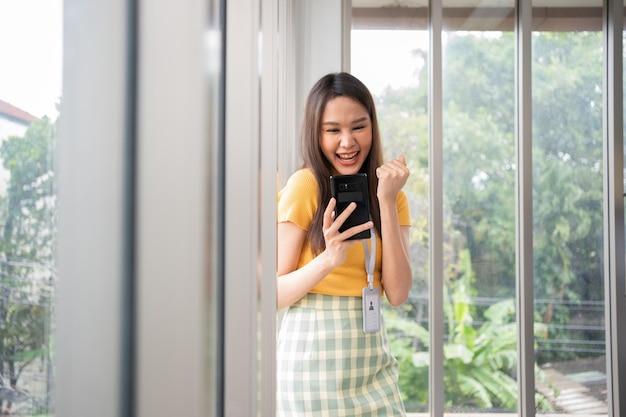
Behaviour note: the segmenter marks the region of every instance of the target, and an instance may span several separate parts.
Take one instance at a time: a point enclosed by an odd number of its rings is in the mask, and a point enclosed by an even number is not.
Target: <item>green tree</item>
[[[537,335],[547,339],[583,339],[603,343],[604,333],[582,333],[567,329],[572,317],[577,316],[586,303],[603,301],[602,262],[602,104],[601,32],[533,33],[533,193],[536,320],[545,324]],[[514,35],[509,33],[464,33],[447,33],[444,54],[443,94],[444,162],[444,254],[447,284],[451,292],[460,254],[467,250],[474,277],[466,295],[482,299],[481,304],[468,306],[467,315],[476,323],[489,322],[497,301],[513,299],[515,292],[515,189],[516,161],[514,127],[515,118]],[[399,360],[403,390],[415,392],[408,387],[420,387],[420,391],[405,401],[425,405],[427,377],[426,368],[415,367],[406,352],[427,351],[427,339],[410,335],[426,333],[428,298],[428,192],[428,74],[425,66],[416,69],[420,82],[417,87],[388,89],[376,98],[383,141],[391,154],[406,153],[412,174],[406,187],[415,224],[411,231],[411,252],[414,274],[413,290],[408,303],[387,313],[394,331],[393,341]],[[469,356],[448,354],[445,367],[472,367],[483,358],[474,351],[477,342],[466,323],[461,330],[468,332],[466,342],[473,346],[470,364],[464,362]],[[581,357],[589,353],[558,351],[539,338],[538,363]],[[475,385],[473,403],[487,405],[487,382],[480,388]],[[446,392],[447,398],[466,398],[471,389],[467,387],[457,395]],[[505,393],[490,399],[491,404],[506,404]],[[488,333],[489,329],[471,326],[477,332]],[[463,384],[457,381],[450,383],[460,390]],[[415,51],[427,61],[426,51]],[[457,342],[456,352],[466,352]],[[599,311],[596,319],[602,321],[603,311]]]
[[[419,70],[420,86],[400,89],[388,89],[379,97],[375,97],[380,130],[387,160],[401,154],[405,155],[411,174],[404,189],[408,197],[413,224],[410,233],[410,257],[412,261],[413,284],[409,300],[397,312],[403,317],[408,317],[420,323],[427,320],[429,259],[428,240],[428,223],[430,207],[428,192],[429,177],[428,150],[428,108],[427,91],[423,86],[427,85],[427,73]],[[416,51],[424,61],[427,57],[424,51]]]
[[[454,243],[458,248],[469,248],[475,272],[478,278],[475,283],[476,291],[483,297],[501,298],[514,296],[515,270],[515,162],[514,109],[514,36],[507,32],[493,35],[451,33],[446,44],[445,55],[443,103],[444,189],[444,204],[449,207],[450,226],[461,233],[461,241]]]
[[[549,330],[551,339],[581,339],[603,341],[604,332],[571,333],[562,328],[581,309],[577,306],[589,301],[602,302],[604,298],[603,274],[602,177],[602,32],[578,32],[574,33],[543,33],[535,35],[533,45],[535,57],[533,64],[533,119],[534,159],[535,267],[537,308],[545,323],[556,324]],[[539,351],[540,360],[576,359],[581,353],[543,349]],[[604,311],[584,312],[588,319],[602,320]]]
[[[0,245],[0,372],[15,388],[24,369],[36,359],[41,358],[49,367],[50,355],[49,342],[54,273],[53,260],[56,229],[56,198],[53,160],[56,138],[56,127],[49,119],[44,118],[33,123],[22,137],[13,136],[3,142],[0,149],[3,166],[10,174],[6,194],[0,197],[0,221],[2,225]]]

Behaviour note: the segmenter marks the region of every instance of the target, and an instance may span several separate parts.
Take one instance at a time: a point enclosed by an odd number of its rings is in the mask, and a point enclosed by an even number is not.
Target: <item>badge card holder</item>
[[[372,229],[371,238],[371,253],[368,247],[367,240],[362,240],[365,254],[365,263],[368,285],[362,289],[363,319],[363,331],[366,333],[371,333],[379,331],[381,326],[380,291],[378,287],[374,287],[374,272],[376,253],[376,235]]]
[[[376,332],[380,330],[380,291],[378,287],[371,287],[373,288],[367,287],[363,288],[363,331],[366,333]]]

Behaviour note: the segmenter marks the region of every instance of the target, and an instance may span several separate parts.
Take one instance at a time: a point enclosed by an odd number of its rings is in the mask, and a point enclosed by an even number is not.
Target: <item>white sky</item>
[[[412,54],[415,49],[427,49],[429,40],[427,31],[385,30],[370,31],[358,30],[352,30],[351,35],[351,73],[365,83],[374,95],[378,95],[388,86],[395,88],[405,86],[416,86],[418,81],[415,75],[417,69],[426,64]]]
[[[0,0],[0,99],[20,108],[38,117],[46,115],[54,120],[58,116],[55,105],[59,100],[62,90],[62,0]]]

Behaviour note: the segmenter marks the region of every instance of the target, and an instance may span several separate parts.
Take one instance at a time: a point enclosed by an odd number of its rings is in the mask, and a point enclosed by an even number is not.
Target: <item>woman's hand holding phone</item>
[[[335,218],[335,208],[337,203],[335,198],[332,197],[324,212],[323,233],[326,245],[325,251],[329,257],[334,266],[338,266],[344,263],[347,250],[351,245],[358,242],[358,240],[349,240],[349,238],[373,227],[373,222],[371,221],[358,225],[352,227],[342,232],[338,231],[349,216],[353,213],[356,208],[356,203],[350,203],[340,215]]]
[[[354,226],[363,224],[370,220],[369,197],[369,184],[367,174],[362,173],[347,175],[334,175],[330,177],[331,192],[336,201],[335,212],[335,217],[343,212],[350,203],[357,204],[339,230],[343,232]],[[367,239],[371,237],[370,229],[364,231],[350,236],[348,239],[355,240]]]

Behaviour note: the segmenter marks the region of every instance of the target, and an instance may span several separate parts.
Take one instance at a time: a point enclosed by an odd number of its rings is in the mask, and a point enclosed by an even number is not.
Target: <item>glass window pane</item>
[[[459,8],[457,2],[444,2],[443,17],[443,127],[444,177],[445,283],[444,308],[446,323],[444,347],[445,406],[450,413],[487,412],[516,412],[518,403],[518,392],[516,375],[517,355],[517,327],[515,309],[515,175],[516,171],[515,134],[515,41],[512,24],[513,4],[504,4],[499,8],[479,7],[468,10]]]
[[[55,160],[56,130],[61,89],[62,0],[10,0],[0,2],[0,54],[3,63],[0,67],[0,414],[39,415],[54,415],[54,328],[55,284],[58,278],[55,265],[56,214]]]
[[[357,16],[351,35],[351,72],[365,83],[371,90],[376,103],[386,161],[404,154],[411,174],[404,188],[409,201],[413,224],[410,234],[410,244],[413,285],[409,300],[400,307],[394,308],[385,302],[385,320],[392,347],[392,352],[398,361],[400,390],[408,412],[428,412],[429,337],[428,332],[429,293],[428,284],[429,277],[428,226],[429,213],[428,138],[428,32],[423,25],[400,29],[359,29],[360,21]]]
[[[504,412],[517,412],[517,329],[515,310],[515,186],[516,164],[515,139],[515,63],[514,2],[493,7],[462,8],[456,0],[443,3],[443,123],[444,157],[445,298],[446,334],[444,352],[445,406],[448,413]],[[605,322],[602,217],[602,17],[601,4],[542,6],[534,12],[532,65],[534,266],[537,413],[548,413],[606,415]],[[377,13],[355,6],[352,36],[352,71],[370,85],[376,95],[385,140],[420,147],[411,158],[422,150],[421,134],[427,135],[427,114],[421,125],[413,115],[427,107],[427,67],[406,60],[406,52],[399,51],[404,38],[416,35],[400,31],[425,16],[410,9],[385,9]],[[427,185],[413,189],[418,216],[427,212]],[[422,352],[414,349],[412,369],[419,367]],[[428,166],[428,155],[424,152],[422,161],[415,160],[417,170]],[[414,258],[416,272],[429,259]],[[427,381],[423,374],[411,381],[416,386]],[[401,73],[418,66],[413,79]],[[408,411],[423,411],[424,403]],[[421,243],[427,246],[427,228]],[[394,29],[391,35],[380,29]]]
[[[603,109],[603,37],[600,17],[581,25],[573,21],[566,26],[547,25],[532,33],[533,177],[535,326],[538,404],[542,409],[565,414],[607,415],[606,381],[603,228],[602,115]]]

